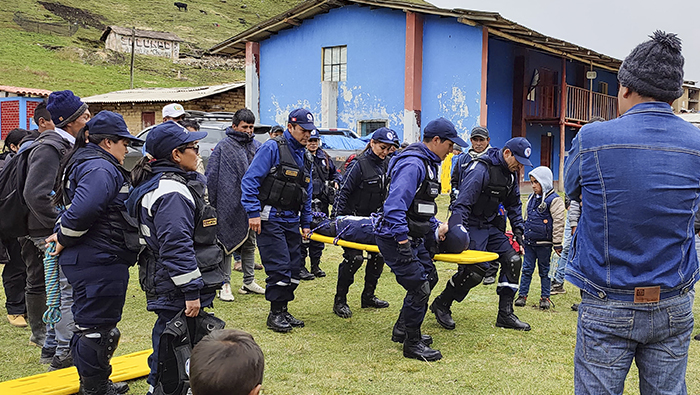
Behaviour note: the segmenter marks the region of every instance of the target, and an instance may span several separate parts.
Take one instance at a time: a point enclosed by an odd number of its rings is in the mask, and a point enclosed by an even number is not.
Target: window
[[[360,121],[359,120],[361,136],[367,136],[372,134],[376,130],[383,127],[387,127],[387,120],[364,120]]]
[[[331,47],[323,48],[323,81],[347,81],[347,46],[337,46],[335,47]]]
[[[604,82],[599,82],[599,93],[601,93],[605,95],[608,95],[608,91],[609,86],[608,83]]]

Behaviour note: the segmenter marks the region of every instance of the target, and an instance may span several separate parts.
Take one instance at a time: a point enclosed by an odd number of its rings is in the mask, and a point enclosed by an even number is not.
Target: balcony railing
[[[591,91],[583,88],[566,85],[567,94],[565,120],[579,122],[588,122],[594,117],[601,117],[606,120],[617,118],[617,97]],[[525,99],[525,116],[527,120],[558,120],[560,115],[561,88],[557,85],[545,85],[532,88]]]

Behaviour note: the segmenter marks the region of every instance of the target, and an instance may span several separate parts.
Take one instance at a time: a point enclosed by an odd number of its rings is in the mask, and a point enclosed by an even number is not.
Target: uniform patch
[[[213,226],[217,225],[217,218],[211,218],[203,220],[203,227],[206,227]]]
[[[290,170],[285,170],[285,175],[287,176],[296,177],[298,175],[298,171],[297,170],[293,170],[289,169]]]

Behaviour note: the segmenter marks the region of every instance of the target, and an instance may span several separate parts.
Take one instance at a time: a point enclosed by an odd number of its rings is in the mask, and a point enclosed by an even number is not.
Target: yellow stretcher
[[[498,259],[498,254],[489,252],[470,250],[466,250],[459,254],[436,254],[433,260],[461,264],[472,264],[492,261]],[[320,242],[337,245],[345,247],[373,252],[379,252],[378,246],[374,245],[363,244],[351,242],[340,239],[336,241],[334,237],[325,236],[315,233],[310,236],[310,239]]]
[[[50,372],[3,382],[0,382],[0,394],[5,395],[64,395],[77,393],[79,389],[79,378],[75,367],[71,367]],[[151,353],[151,349],[112,358],[111,363],[113,368],[113,372],[110,378],[113,382],[119,382],[134,379],[148,375],[150,371],[147,362],[147,358]]]

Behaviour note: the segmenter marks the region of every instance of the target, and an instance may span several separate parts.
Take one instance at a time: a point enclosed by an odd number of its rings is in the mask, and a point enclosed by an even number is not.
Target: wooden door
[[[552,156],[553,136],[543,135],[541,139],[540,165],[548,167],[551,169]]]
[[[155,112],[142,112],[142,129],[144,129],[153,125],[155,125]]]

